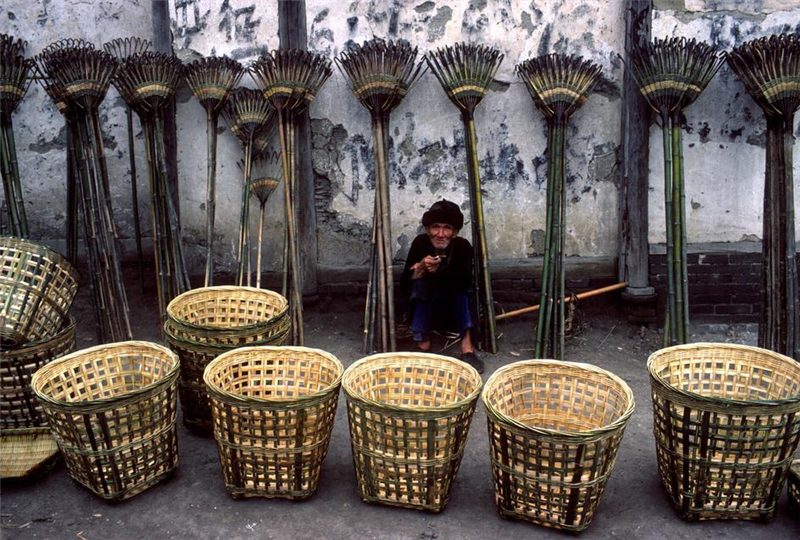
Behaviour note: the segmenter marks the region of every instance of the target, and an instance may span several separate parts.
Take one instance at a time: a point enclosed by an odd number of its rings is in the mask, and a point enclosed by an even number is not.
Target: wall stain
[[[452,19],[452,8],[445,6],[438,9],[435,16],[431,18],[430,22],[428,24],[428,36],[427,41],[432,42],[442,37],[445,33],[447,23]]]

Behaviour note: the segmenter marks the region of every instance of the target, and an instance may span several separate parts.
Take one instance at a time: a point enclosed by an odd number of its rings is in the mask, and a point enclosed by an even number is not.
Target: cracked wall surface
[[[617,251],[621,93],[624,16],[621,2],[564,0],[307,0],[308,49],[333,58],[351,44],[377,37],[408,40],[421,53],[462,40],[499,47],[506,57],[487,96],[475,113],[489,252],[493,260],[541,256],[544,236],[547,156],[544,120],[513,70],[515,64],[546,52],[576,53],[603,66],[603,77],[584,106],[573,117],[568,133],[567,256],[612,257]],[[689,240],[693,242],[730,242],[760,238],[765,124],[762,114],[726,66],[706,91],[688,110],[685,140]],[[310,109],[319,264],[338,267],[367,264],[375,188],[370,116],[357,100],[336,68]],[[390,146],[393,253],[396,261],[403,260],[426,207],[444,197],[461,205],[470,224],[464,135],[458,110],[450,103],[433,75],[427,72],[391,116]],[[246,64],[279,45],[277,0],[169,0],[174,50],[184,61],[210,54],[231,56]],[[27,38],[33,54],[60,37],[83,37],[98,45],[118,36],[152,37],[151,1],[98,1],[6,0],[0,10],[0,30]],[[34,85],[14,118],[25,193],[35,238],[64,239],[64,123],[42,90]],[[750,38],[799,28],[800,0],[655,0],[653,35],[699,37],[728,49]],[[205,230],[206,127],[204,111],[184,85],[177,95],[178,157],[182,220],[189,264],[194,272],[202,271]],[[239,163],[243,152],[223,121],[219,123],[216,267],[231,271],[239,220],[242,174]],[[124,109],[114,88],[101,108],[117,222],[126,249],[132,249],[133,232]],[[651,125],[650,241],[664,242],[663,190],[660,130]],[[265,256],[267,269],[280,269],[283,234],[283,193],[278,189],[267,204]],[[139,197],[144,235],[150,235],[149,198],[140,129],[136,119]],[[255,229],[258,206],[254,198],[250,211]],[[246,76],[242,84],[254,86]]]

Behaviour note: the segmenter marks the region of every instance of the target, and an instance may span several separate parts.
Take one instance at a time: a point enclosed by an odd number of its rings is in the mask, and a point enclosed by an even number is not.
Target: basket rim
[[[357,401],[372,407],[385,410],[400,412],[418,412],[422,413],[437,412],[450,412],[467,406],[476,400],[482,391],[484,384],[480,375],[476,369],[467,363],[452,357],[430,353],[416,352],[389,352],[371,355],[360,359],[347,368],[342,378],[342,387],[348,400]],[[440,361],[454,365],[463,370],[471,376],[476,384],[472,392],[465,397],[451,404],[430,407],[420,406],[405,406],[388,404],[373,400],[353,391],[350,387],[349,380],[355,372],[364,365],[375,362],[392,359],[406,356]]]
[[[179,295],[169,302],[166,312],[169,319],[177,325],[200,330],[212,331],[219,330],[238,330],[242,331],[270,325],[288,313],[289,304],[288,300],[277,292],[267,289],[243,286],[225,285],[219,286],[201,287],[189,290]],[[266,320],[246,325],[240,325],[228,327],[223,327],[211,325],[202,325],[183,320],[174,315],[175,306],[180,302],[200,293],[209,291],[227,292],[240,291],[244,291],[260,295],[271,297],[277,297],[284,301],[284,305],[279,312]]]
[[[649,356],[646,364],[651,381],[670,391],[684,396],[693,400],[708,403],[738,406],[765,406],[784,405],[796,403],[800,403],[800,392],[787,398],[763,400],[763,399],[744,400],[710,396],[679,388],[669,383],[655,372],[655,365],[657,360],[666,354],[679,350],[704,349],[718,349],[743,350],[757,353],[794,364],[800,369],[800,363],[789,357],[770,350],[752,346],[726,343],[699,342],[690,344],[677,345],[660,349]]]
[[[625,426],[635,408],[635,397],[631,388],[625,381],[615,374],[598,366],[592,364],[551,359],[530,359],[514,362],[501,367],[490,376],[486,383],[481,397],[487,414],[524,432],[553,436],[585,438],[589,438],[613,432]],[[622,415],[614,421],[606,425],[588,430],[575,431],[569,430],[557,430],[532,426],[523,423],[500,411],[488,401],[488,390],[502,378],[507,372],[527,367],[537,367],[546,365],[572,368],[584,371],[588,371],[606,376],[619,385],[628,399],[628,403]]]
[[[34,251],[38,250],[44,253],[49,257],[53,258],[58,265],[65,268],[67,273],[73,278],[77,287],[81,286],[82,276],[78,268],[71,263],[65,256],[44,244],[27,239],[6,235],[0,235],[0,246],[11,247],[30,247],[35,249],[28,249],[28,251]]]
[[[338,391],[345,370],[340,360],[331,353],[320,349],[297,346],[265,346],[252,346],[233,349],[219,355],[206,366],[203,372],[203,381],[209,392],[213,392],[227,399],[243,403],[283,404],[290,403],[304,403]],[[245,396],[225,390],[210,382],[211,372],[225,364],[234,364],[233,359],[240,354],[260,351],[269,352],[287,351],[312,352],[332,361],[338,372],[336,379],[329,385],[322,389],[309,394],[290,398],[269,398]]]
[[[39,400],[60,408],[76,410],[89,407],[111,405],[145,394],[162,385],[167,384],[173,379],[177,379],[180,367],[180,360],[177,354],[166,347],[152,342],[133,340],[98,345],[88,348],[79,350],[59,358],[37,370],[31,378],[31,387]],[[76,361],[85,356],[106,349],[121,349],[129,346],[148,347],[167,354],[173,360],[173,364],[167,373],[157,380],[129,392],[108,398],[72,402],[56,399],[49,395],[42,392],[39,388],[40,381],[57,368]]]
[[[68,315],[59,331],[52,336],[38,339],[34,341],[28,342],[19,347],[8,349],[0,349],[0,361],[9,359],[22,353],[26,353],[33,349],[40,347],[45,344],[59,339],[72,330],[76,328],[76,320],[72,315]]]

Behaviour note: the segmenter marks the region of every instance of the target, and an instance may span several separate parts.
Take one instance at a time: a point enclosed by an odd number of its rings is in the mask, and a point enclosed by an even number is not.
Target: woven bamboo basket
[[[211,404],[203,380],[204,370],[213,359],[224,352],[244,346],[283,345],[290,330],[291,321],[288,315],[288,302],[280,295],[269,290],[246,287],[219,286],[195,289],[182,294],[171,301],[167,309],[168,317],[164,325],[165,336],[171,348],[179,355],[181,362],[179,389],[184,424],[199,433],[208,434],[212,432]]]
[[[329,446],[344,368],[336,357],[324,351],[302,347],[246,347],[224,353],[210,363],[204,373],[204,380],[211,398],[214,429],[226,488],[233,498],[254,497],[283,498],[302,500],[312,496],[317,488],[322,465]]]
[[[79,275],[76,269],[63,257],[54,251],[40,244],[13,237],[0,237],[0,304],[0,348],[13,348],[29,342],[43,340],[53,336],[61,330],[72,302],[78,290]]]
[[[789,507],[795,517],[800,518],[800,459],[798,459],[793,461],[789,471],[788,482]]]
[[[634,409],[634,396],[628,385],[616,375],[593,365],[552,360],[526,360],[507,365],[496,371],[487,381],[482,397],[487,416],[496,507],[501,515],[571,532],[580,532],[589,526],[595,514],[613,467],[626,424]]]
[[[349,426],[356,478],[360,496],[365,501],[435,512],[443,510],[449,500],[451,487],[459,468],[476,402],[482,386],[482,381],[477,371],[466,363],[448,357],[423,353],[383,353],[363,358],[348,368],[343,377],[342,385],[347,398]]]
[[[33,374],[43,366],[58,358],[75,350],[75,320],[70,316],[62,327],[61,331],[53,337],[30,343],[16,349],[0,351],[0,429],[28,428],[47,425],[42,409],[30,385]]]
[[[753,347],[726,344],[698,343],[667,348],[653,353],[648,360],[654,411],[654,429],[659,474],[676,510],[685,520],[729,519],[772,520],[800,434],[800,363],[773,352]]]
[[[58,446],[48,427],[23,428],[3,429],[0,433],[0,480],[33,480],[47,473],[58,462]]]
[[[131,497],[164,479],[178,464],[176,431],[177,381],[180,364],[176,355],[163,346],[145,342],[130,341],[97,346],[76,352],[52,362],[35,373],[31,384],[42,405],[52,432],[64,457],[70,476],[100,497],[109,500],[119,500]]]

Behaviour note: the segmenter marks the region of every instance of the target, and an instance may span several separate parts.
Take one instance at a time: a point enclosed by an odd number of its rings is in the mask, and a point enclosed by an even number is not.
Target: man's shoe
[[[466,353],[461,353],[461,360],[467,363],[476,369],[479,373],[483,373],[485,368],[484,363],[474,352],[470,352]]]

